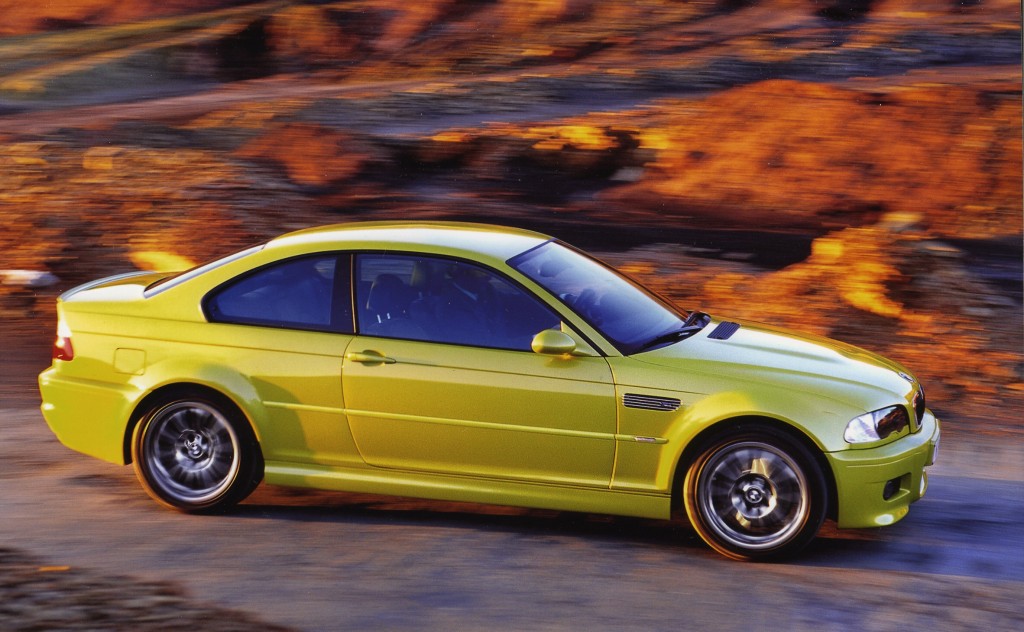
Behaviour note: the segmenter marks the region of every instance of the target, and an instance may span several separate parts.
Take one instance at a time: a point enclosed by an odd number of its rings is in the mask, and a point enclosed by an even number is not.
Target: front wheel
[[[132,443],[133,465],[138,478],[149,495],[166,506],[185,512],[207,512],[225,509],[243,500],[255,487],[261,477],[258,445],[249,427],[229,404],[201,396],[185,396],[165,399],[153,406],[136,427]]]
[[[730,558],[744,560],[761,560],[792,555],[808,544],[818,532],[826,514],[825,483],[819,466],[808,450],[784,434],[765,428],[720,436],[709,442],[688,468],[683,486],[684,505],[691,523],[702,539],[714,549]]]

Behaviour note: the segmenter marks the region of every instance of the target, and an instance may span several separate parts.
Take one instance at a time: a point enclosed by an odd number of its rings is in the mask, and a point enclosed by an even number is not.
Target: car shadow
[[[283,488],[261,485],[247,501],[232,510],[232,515],[239,517],[309,522],[349,523],[404,526],[415,525],[462,529],[482,529],[533,535],[554,535],[603,539],[656,547],[684,550],[699,550],[707,548],[688,524],[681,520],[668,521],[551,510],[545,510],[449,501],[436,501],[344,492]]]
[[[817,537],[803,552],[782,564],[809,567],[908,572],[937,576],[955,576],[991,580],[1024,581],[1024,567],[1017,562],[1019,554],[1006,537],[1015,520],[1014,504],[1021,485],[1016,483],[995,489],[989,481],[984,485],[988,493],[1006,497],[1005,514],[983,515],[985,502],[977,490],[959,480],[939,480],[933,487],[927,501],[918,502],[903,521],[885,528],[838,530],[833,521],[827,521]],[[233,516],[289,521],[408,526],[418,525],[469,530],[488,530],[519,534],[578,537],[718,558],[683,519],[668,521],[442,501],[435,501],[353,493],[284,488],[262,485],[248,500],[233,511]]]

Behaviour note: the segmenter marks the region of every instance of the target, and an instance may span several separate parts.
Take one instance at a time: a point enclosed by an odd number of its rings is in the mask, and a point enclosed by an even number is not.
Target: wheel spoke
[[[758,474],[766,478],[771,479],[773,471],[772,463],[768,455],[761,454],[756,457],[751,459],[749,470],[751,473]]]
[[[165,470],[169,478],[173,480],[180,480],[184,478],[187,472],[179,463],[174,463]]]
[[[190,411],[187,409],[181,410],[170,416],[166,425],[168,428],[168,432],[179,434],[191,428],[190,419]]]
[[[204,489],[209,487],[215,482],[215,478],[209,468],[205,468],[194,471],[194,487],[198,489]]]
[[[206,411],[195,411],[196,415],[195,425],[194,428],[198,431],[203,431],[208,432],[215,431],[219,426],[219,419]]]
[[[715,474],[725,480],[732,481],[737,479],[749,470],[749,460],[745,454],[738,452],[729,455],[716,467]]]
[[[159,428],[155,440],[162,446],[173,445],[176,441],[182,430],[174,428],[172,424],[168,423]]]

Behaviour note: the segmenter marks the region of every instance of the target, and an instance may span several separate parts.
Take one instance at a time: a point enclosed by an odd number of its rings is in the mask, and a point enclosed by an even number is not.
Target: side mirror
[[[561,331],[553,329],[549,329],[539,332],[533,339],[531,345],[532,350],[538,354],[559,356],[572,354],[576,349],[576,343],[574,339],[567,334]]]

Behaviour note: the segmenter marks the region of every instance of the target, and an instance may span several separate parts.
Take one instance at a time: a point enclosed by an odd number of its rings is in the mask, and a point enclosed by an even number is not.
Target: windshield
[[[572,248],[558,242],[551,241],[508,260],[508,264],[550,292],[595,328],[621,352],[628,355],[650,347],[652,341],[684,327],[684,317],[677,310],[641,286],[598,261]],[[676,341],[667,339],[665,344]]]

